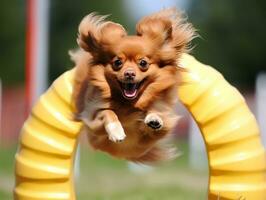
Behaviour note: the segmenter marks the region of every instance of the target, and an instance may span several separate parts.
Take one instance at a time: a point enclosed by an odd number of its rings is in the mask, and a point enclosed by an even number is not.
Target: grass
[[[110,156],[97,152],[92,152],[86,147],[81,148],[81,157],[80,176],[76,185],[78,200],[85,200],[89,199],[98,200],[166,200],[195,200],[205,200],[207,193],[207,174],[206,170],[202,171],[194,171],[188,168],[188,162],[187,145],[184,141],[178,144],[179,148],[183,151],[183,155],[172,162],[163,164],[155,167],[145,172],[134,172],[128,168],[128,163],[124,161],[111,158]],[[13,170],[14,172],[14,160],[15,148],[4,149],[0,149],[0,200],[7,200],[12,199],[12,192],[14,181]]]
[[[7,200],[12,199],[12,188],[14,184],[14,174],[13,176],[14,168],[14,157],[16,150],[16,148],[12,147],[8,148],[0,148],[0,199],[3,200]]]

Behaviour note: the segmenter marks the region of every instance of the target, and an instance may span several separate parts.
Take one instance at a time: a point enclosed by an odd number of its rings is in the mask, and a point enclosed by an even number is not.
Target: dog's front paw
[[[146,116],[144,121],[146,125],[155,130],[160,130],[163,126],[163,122],[161,118],[156,114],[155,113],[151,113]]]
[[[122,142],[125,138],[126,136],[123,128],[121,124],[122,123],[116,122],[110,122],[112,123],[108,123],[105,128],[106,128],[106,132],[107,130],[109,140],[113,141],[114,142]]]

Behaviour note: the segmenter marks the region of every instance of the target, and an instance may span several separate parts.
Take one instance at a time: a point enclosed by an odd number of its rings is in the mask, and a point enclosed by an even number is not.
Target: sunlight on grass
[[[148,199],[155,200],[159,199],[170,200],[183,200],[181,199],[188,200],[205,200],[207,193],[207,184],[208,180],[207,170],[199,171],[194,171],[188,168],[188,148],[186,143],[182,142],[178,144],[178,145],[183,154],[174,161],[156,166],[150,171],[142,173],[138,173],[134,172],[128,168],[128,163],[122,160],[114,159],[105,154],[97,152],[92,153],[90,149],[83,148],[81,155],[81,176],[76,186],[79,199],[120,200],[150,200]]]

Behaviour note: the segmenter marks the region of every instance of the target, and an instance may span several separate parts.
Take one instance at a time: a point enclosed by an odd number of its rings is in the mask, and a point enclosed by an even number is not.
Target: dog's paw
[[[163,122],[161,118],[156,114],[155,113],[151,113],[146,116],[144,121],[146,125],[155,130],[160,130],[163,126]]]
[[[121,124],[122,123],[116,122],[110,122],[112,123],[108,123],[105,128],[106,128],[106,132],[107,130],[109,140],[113,141],[114,142],[122,142],[125,138],[126,136],[123,128]]]

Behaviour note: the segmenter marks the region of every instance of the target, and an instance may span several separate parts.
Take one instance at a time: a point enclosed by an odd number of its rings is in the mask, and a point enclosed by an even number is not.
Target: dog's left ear
[[[182,53],[187,51],[190,43],[192,39],[196,36],[194,29],[190,23],[186,22],[185,18],[182,15],[182,13],[174,8],[166,9],[159,12],[143,18],[136,26],[137,35],[148,38],[152,40],[152,44],[156,45],[157,49],[160,48],[160,55],[164,60],[171,59],[177,59],[178,55]]]
[[[105,20],[107,16],[101,16],[94,13],[92,13],[84,17],[79,26],[79,32],[78,36],[77,41],[80,47],[91,54],[95,61],[96,60],[103,59],[111,52],[112,44],[113,44],[119,39],[123,37],[127,34],[125,30],[122,25],[109,21],[105,21]]]

